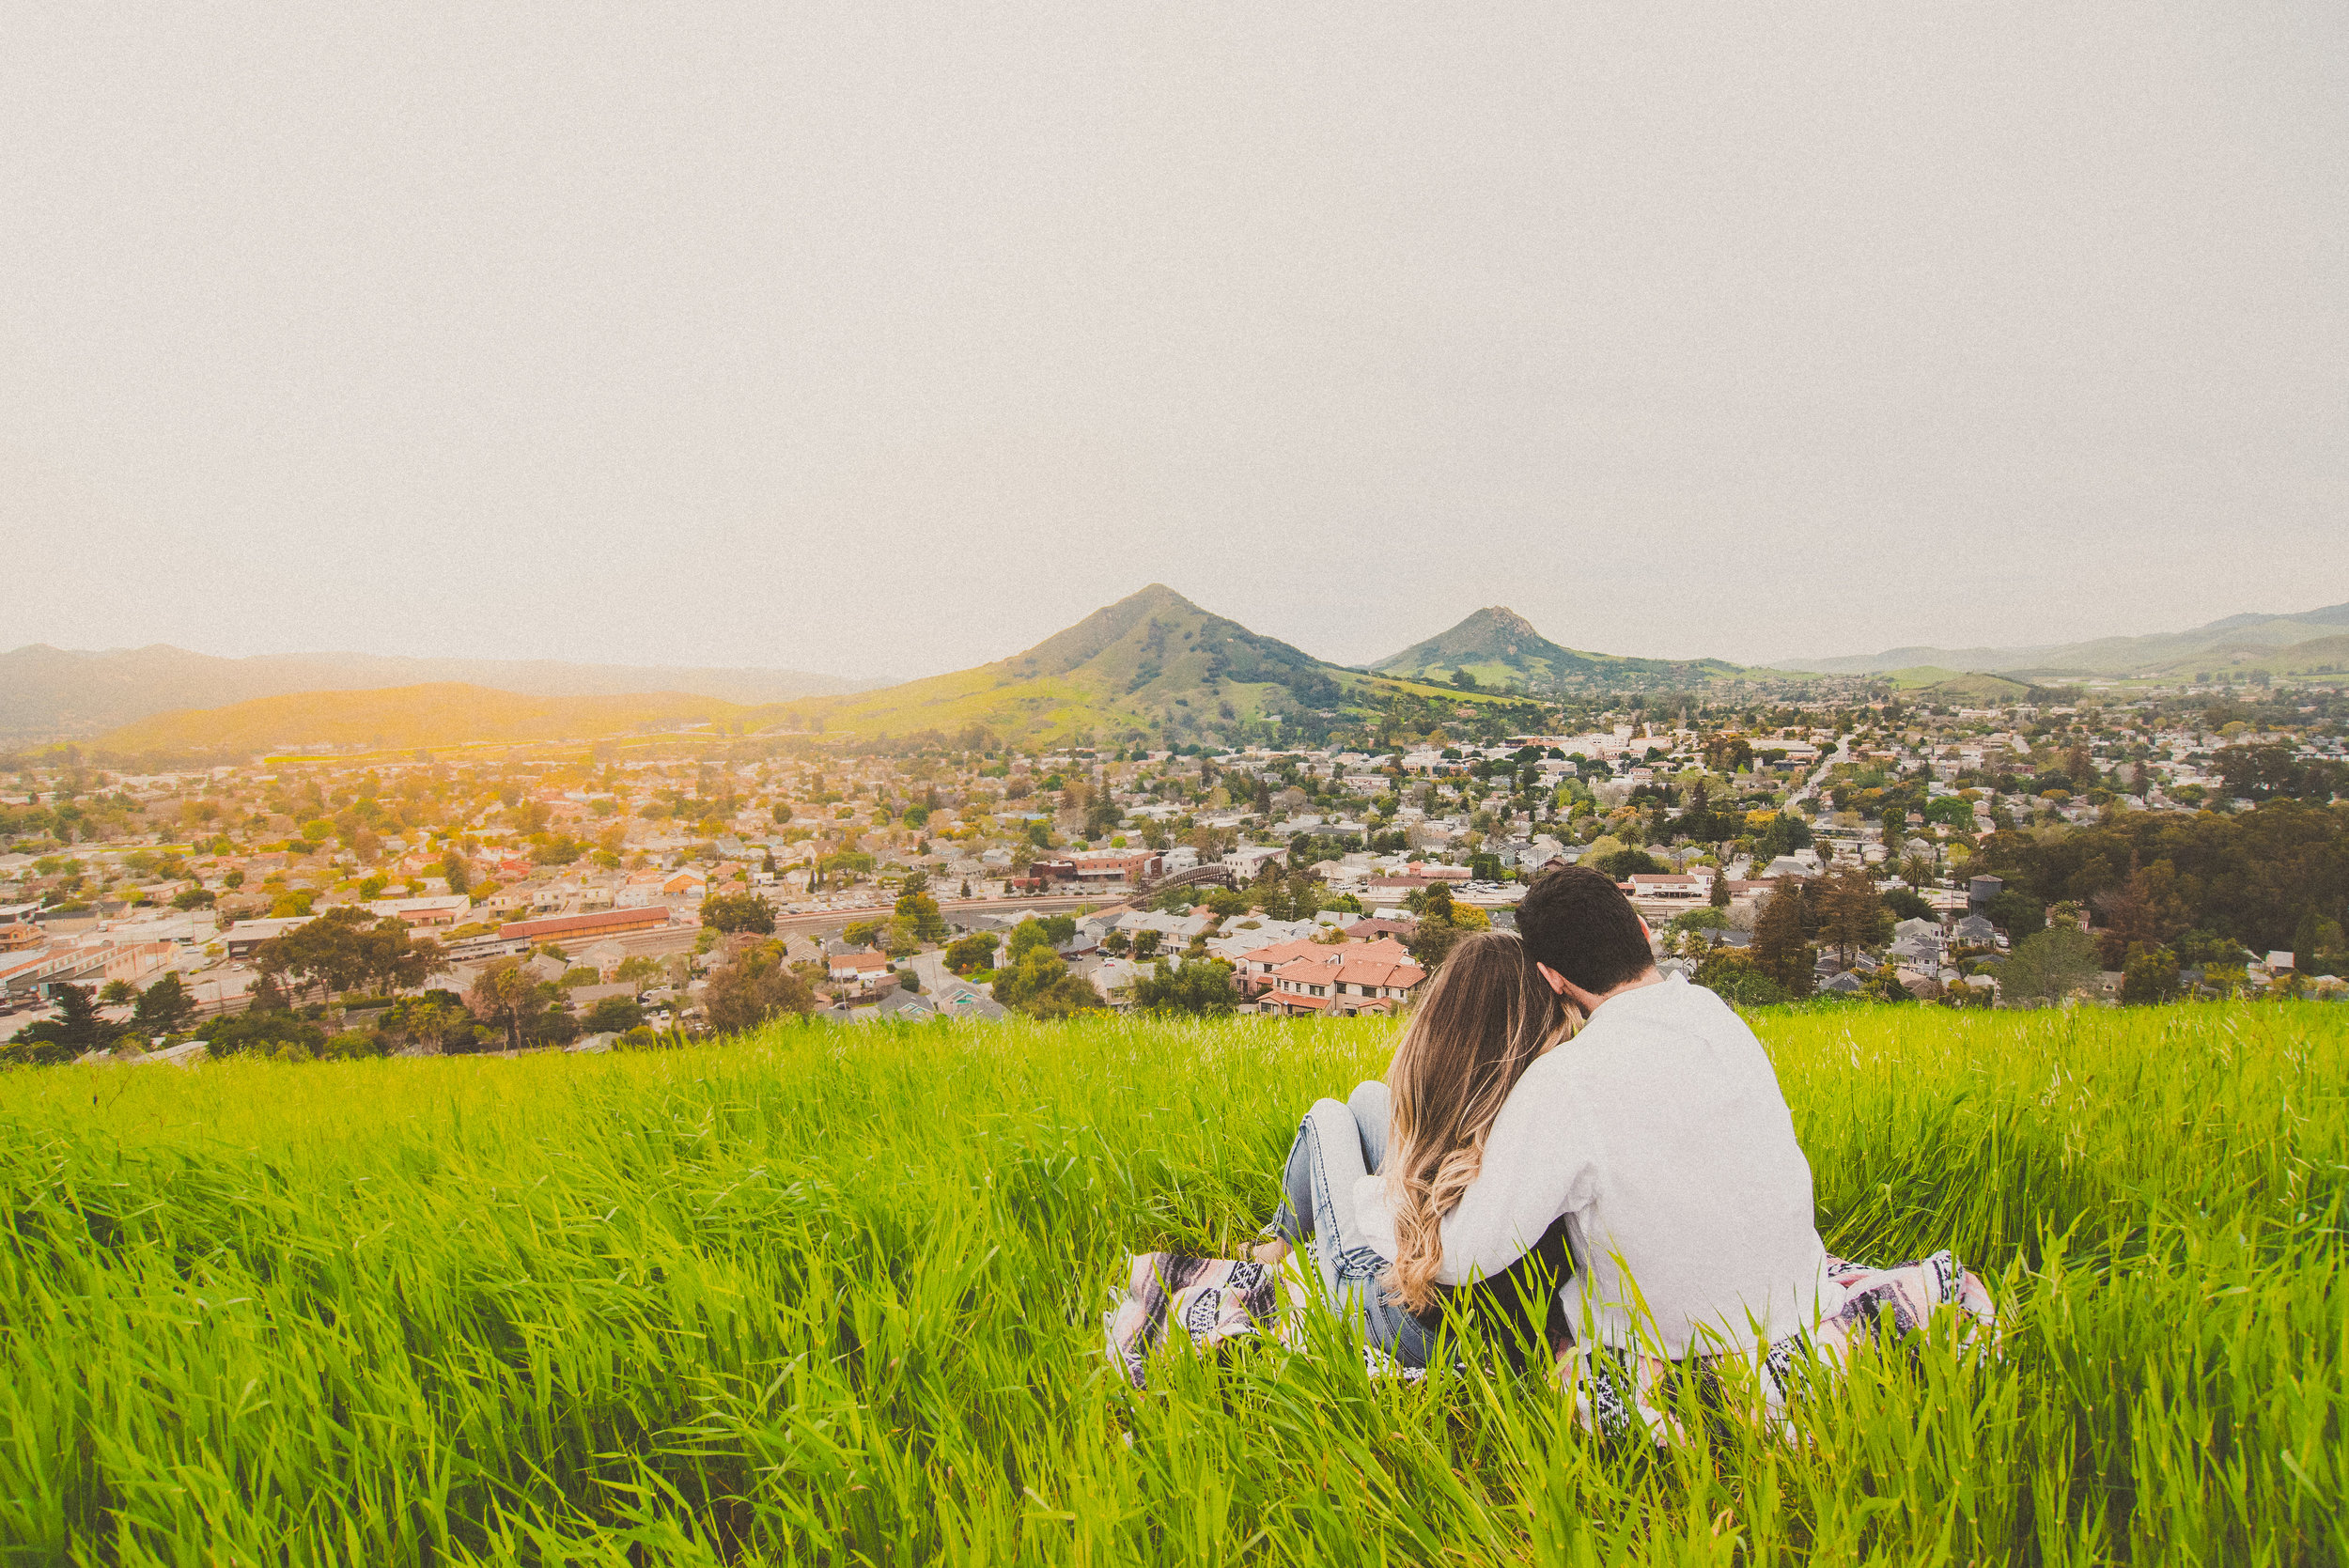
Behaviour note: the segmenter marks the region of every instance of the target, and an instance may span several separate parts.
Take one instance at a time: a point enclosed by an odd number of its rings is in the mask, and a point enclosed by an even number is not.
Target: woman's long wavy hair
[[[1542,983],[1516,933],[1495,931],[1472,934],[1454,945],[1405,1030],[1388,1076],[1391,1103],[1390,1152],[1385,1172],[1394,1210],[1397,1255],[1382,1283],[1413,1312],[1425,1312],[1434,1303],[1442,1251],[1439,1224],[1478,1174],[1487,1135],[1504,1101],[1530,1063],[1580,1023],[1580,1015]]]

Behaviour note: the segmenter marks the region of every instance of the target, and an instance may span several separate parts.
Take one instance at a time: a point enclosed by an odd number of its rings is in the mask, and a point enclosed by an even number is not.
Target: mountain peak
[[[1588,660],[1544,638],[1527,619],[1503,605],[1479,609],[1444,632],[1370,666],[1375,672],[1439,682],[1449,681],[1464,671],[1482,685],[1529,688],[1551,684],[1570,671],[1588,664]]]

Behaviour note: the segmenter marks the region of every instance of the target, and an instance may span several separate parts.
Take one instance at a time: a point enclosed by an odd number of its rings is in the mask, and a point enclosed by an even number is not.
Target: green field
[[[1382,1066],[1391,1025],[1238,1023],[780,1030],[742,1046],[631,1057],[24,1070],[0,1078],[8,1242],[0,1257],[0,1562],[721,1562],[2335,1563],[2349,1560],[2349,1281],[2343,1281],[2349,1008],[2248,1003],[2024,1015],[1875,1008],[1765,1016],[1762,1023],[1816,1172],[1822,1229],[1837,1251],[1889,1262],[1950,1245],[1995,1281],[2008,1323],[2003,1359],[1973,1368],[1945,1345],[1875,1361],[1800,1413],[1808,1441],[1784,1447],[1742,1433],[1659,1456],[1585,1439],[1547,1386],[1471,1367],[1412,1386],[1367,1379],[1357,1357],[1256,1349],[1216,1362],[1174,1357],[1146,1396],[1129,1396],[1100,1356],[1099,1311],[1128,1249],[1227,1245],[1259,1221],[1298,1110]]]

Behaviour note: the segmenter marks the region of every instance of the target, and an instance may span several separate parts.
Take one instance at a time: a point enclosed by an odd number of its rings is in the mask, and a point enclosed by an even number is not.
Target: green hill
[[[2012,703],[2028,699],[2034,689],[2025,682],[1996,675],[1970,673],[1915,687],[1909,694],[1924,702],[1983,704]]]
[[[1572,650],[1545,639],[1525,618],[1505,607],[1479,609],[1452,629],[1369,666],[1374,673],[1442,685],[1464,672],[1485,689],[1539,691],[1630,676],[1674,676],[1699,679],[1739,673],[1739,667],[1716,660],[1645,660]]]
[[[699,722],[756,726],[772,722],[774,712],[683,693],[549,697],[526,695],[460,683],[434,683],[381,690],[310,692],[267,697],[217,708],[179,710],[141,720],[100,737],[98,747],[116,753],[210,753],[240,754],[312,747],[400,749],[444,747],[475,742],[512,742],[599,737]]]
[[[2281,647],[2268,646],[2253,643],[2229,643],[2175,660],[2151,673],[2158,677],[2188,680],[2205,673],[2220,680],[2238,678],[2255,672],[2270,675],[2339,675],[2349,672],[2349,632],[2309,638]]]
[[[1151,584],[1017,656],[977,667],[820,704],[827,727],[881,738],[934,730],[951,738],[980,727],[1001,740],[1025,743],[1088,738],[1106,745],[1133,739],[1172,746],[1236,738],[1252,724],[1338,713],[1354,693],[1378,685],[1204,610],[1163,584]]]

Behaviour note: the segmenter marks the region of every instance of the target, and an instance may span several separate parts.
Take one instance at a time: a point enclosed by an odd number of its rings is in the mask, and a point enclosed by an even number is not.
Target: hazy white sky
[[[431,5],[13,5],[0,58],[0,644],[517,655],[926,674],[1004,655],[1153,579],[1322,657],[1362,662],[1503,602],[1563,643],[1604,651],[1746,659],[2157,629],[2349,597],[2349,8],[2310,4],[1262,6]]]

